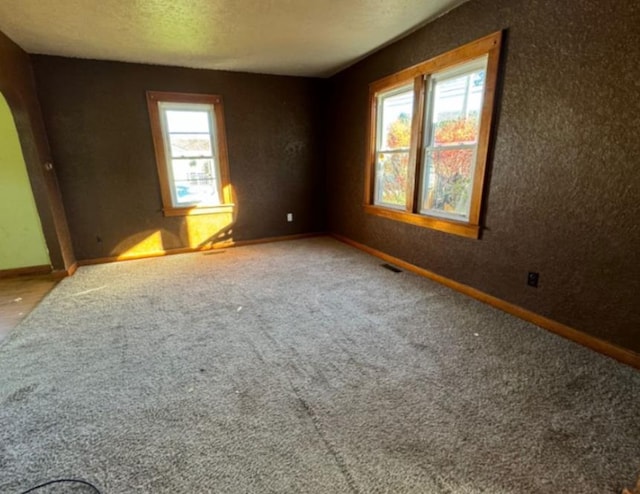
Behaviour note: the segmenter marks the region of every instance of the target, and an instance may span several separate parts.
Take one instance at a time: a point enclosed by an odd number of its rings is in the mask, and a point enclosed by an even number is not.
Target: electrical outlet
[[[529,286],[537,288],[538,287],[539,277],[539,273],[535,272],[528,272],[527,281],[527,283]]]
[[[293,213],[287,213],[287,222],[293,222]]]

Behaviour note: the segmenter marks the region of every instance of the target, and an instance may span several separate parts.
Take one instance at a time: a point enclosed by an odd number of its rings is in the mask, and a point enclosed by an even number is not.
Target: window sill
[[[417,214],[366,204],[364,207],[366,213],[386,218],[411,224],[422,227],[453,234],[469,238],[478,239],[480,232],[480,226],[456,221],[425,216]]]
[[[164,216],[185,216],[209,214],[228,213],[233,213],[235,206],[234,204],[221,204],[223,205],[211,206],[201,206],[182,207],[174,208],[176,207],[162,209]]]

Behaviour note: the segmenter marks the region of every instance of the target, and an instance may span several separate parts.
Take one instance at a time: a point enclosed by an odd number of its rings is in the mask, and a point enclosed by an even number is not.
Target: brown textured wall
[[[602,3],[591,0],[473,0],[330,79],[330,128],[327,141],[329,229],[333,231],[613,343],[640,352],[640,63],[640,8],[635,0],[614,0]],[[368,215],[362,210],[367,120],[368,83],[502,28],[508,30],[503,59],[502,87],[491,172],[486,191],[483,239],[472,240]],[[525,285],[528,270],[540,271],[540,286],[536,290]]]
[[[157,172],[145,95],[147,90],[220,94],[224,101],[231,180],[237,197],[238,213],[231,236],[236,241],[320,231],[325,228],[322,120],[322,90],[324,82],[320,80],[111,62],[93,61],[34,55],[34,66],[40,99],[53,154],[58,166],[59,178],[77,256],[82,259],[121,255],[149,236],[157,235],[164,250],[189,246],[189,230],[185,217],[163,217]],[[294,212],[294,223],[286,223],[286,212]]]
[[[0,32],[0,89],[12,111],[19,137],[37,208],[39,214],[53,269],[58,270],[65,270],[73,264],[75,260],[63,205],[56,177],[56,170],[46,171],[43,164],[52,160],[35,87],[31,63],[27,53]]]

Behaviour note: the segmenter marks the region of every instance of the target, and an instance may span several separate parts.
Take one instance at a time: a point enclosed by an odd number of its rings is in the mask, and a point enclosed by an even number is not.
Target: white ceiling
[[[308,76],[328,76],[353,63],[367,54],[448,11],[467,0],[0,0],[0,30],[30,53],[225,70]]]

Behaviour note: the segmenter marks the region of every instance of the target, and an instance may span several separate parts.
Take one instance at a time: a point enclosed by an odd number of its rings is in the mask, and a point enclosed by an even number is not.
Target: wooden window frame
[[[479,238],[481,229],[480,220],[484,182],[486,172],[499,63],[502,35],[502,31],[499,31],[369,84],[369,128],[365,174],[365,185],[364,210],[370,214],[419,226],[475,239]],[[424,122],[425,118],[426,77],[432,74],[453,68],[483,56],[487,57],[486,75],[477,145],[475,168],[468,221],[461,221],[418,213],[418,196],[422,168]],[[413,82],[414,90],[413,113],[407,183],[407,201],[404,209],[391,208],[374,204],[374,194],[376,174],[377,95]]]
[[[217,95],[154,91],[147,91],[146,95],[155,153],[163,207],[162,211],[165,216],[183,216],[197,214],[223,213],[232,212],[234,207],[230,185],[230,178],[223,103],[222,97]],[[164,133],[162,128],[159,104],[165,102],[170,103],[205,104],[213,106],[213,116],[215,120],[216,169],[220,183],[221,193],[221,205],[191,205],[183,207],[173,205],[171,190],[172,183],[169,176]]]

